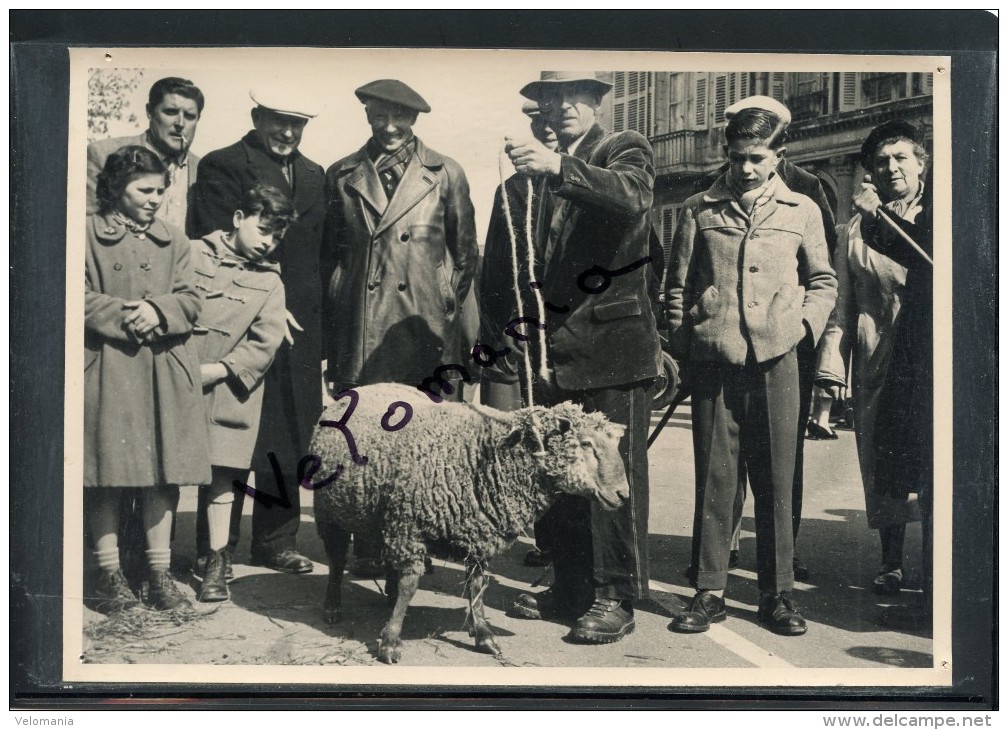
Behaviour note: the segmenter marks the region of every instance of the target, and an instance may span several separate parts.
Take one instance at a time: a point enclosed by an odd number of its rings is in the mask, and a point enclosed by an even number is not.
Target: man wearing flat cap
[[[255,475],[254,489],[275,499],[256,499],[253,513],[252,562],[286,573],[308,573],[314,564],[296,550],[296,535],[300,520],[300,490],[296,473],[299,460],[307,454],[312,431],[322,410],[321,364],[321,283],[319,277],[319,260],[324,220],[324,174],[321,166],[303,156],[298,149],[306,123],[317,114],[311,105],[282,88],[262,88],[251,91],[253,129],[233,145],[207,154],[202,160],[190,210],[190,235],[197,238],[217,230],[229,230],[244,190],[259,182],[272,185],[292,198],[297,216],[274,255],[281,267],[281,279],[286,291],[288,335],[266,375],[260,428],[252,465]],[[243,498],[234,501],[230,546],[232,553],[237,542]],[[285,479],[285,493],[280,492],[269,457],[273,453]]]
[[[474,213],[466,177],[458,162],[427,147],[412,131],[419,113],[428,113],[431,107],[417,92],[399,80],[381,79],[361,86],[354,92],[363,105],[372,135],[361,149],[332,165],[326,172],[326,219],[322,274],[328,285],[325,304],[324,353],[327,360],[327,385],[334,396],[344,389],[386,381],[416,386],[442,378],[447,387],[431,386],[432,397],[462,400],[462,381],[450,366],[469,365],[476,332],[468,333],[462,308],[472,284],[478,260]],[[385,574],[376,547],[355,545],[354,573],[361,577]]]
[[[595,121],[597,107],[612,85],[603,74],[545,71],[540,79],[525,86],[520,94],[537,102],[546,123],[556,132],[560,147],[555,152],[535,138],[507,141],[506,148],[517,172],[542,186],[543,198],[537,210],[534,235],[536,277],[546,305],[546,373],[535,375],[533,398],[542,406],[571,400],[625,427],[619,446],[630,488],[630,498],[616,510],[606,511],[584,498],[562,495],[536,529],[553,559],[555,582],[546,592],[519,595],[511,612],[525,618],[561,618],[573,622],[571,640],[588,643],[616,642],[634,629],[634,602],[648,596],[647,528],[648,516],[647,432],[653,383],[658,371],[659,343],[649,292],[649,240],[654,177],[653,152],[646,139],[636,132],[609,133]],[[528,342],[539,362],[538,337]]]

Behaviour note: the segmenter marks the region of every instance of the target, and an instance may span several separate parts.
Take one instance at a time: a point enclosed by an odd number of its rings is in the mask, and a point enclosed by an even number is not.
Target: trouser
[[[733,513],[738,495],[739,470],[745,465],[755,502],[758,585],[762,592],[791,591],[793,584],[792,488],[794,479],[797,420],[799,416],[798,368],[795,350],[765,363],[756,363],[751,353],[744,367],[705,362],[694,363],[692,406],[696,489],[693,534],[693,563],[698,566],[697,587],[702,590],[722,590],[726,586],[730,545],[734,526]]]
[[[803,461],[806,425],[810,415],[815,372],[816,350],[806,339],[797,346],[799,408],[795,454],[795,466],[792,490],[792,529],[794,542],[797,543],[802,514],[803,498]],[[734,511],[734,531],[732,541],[732,549],[739,549],[741,520],[747,489],[747,473],[743,462],[740,466],[738,481],[738,490]]]
[[[642,599],[648,596],[647,528],[649,503],[647,441],[653,380],[601,389],[570,391],[550,386],[537,386],[534,397],[537,405],[551,405],[567,400],[581,404],[588,412],[602,412],[611,422],[628,426],[618,445],[629,484],[629,498],[616,510],[606,511],[597,502],[573,495],[561,495],[537,525],[537,540],[541,540],[540,547],[552,554],[556,589],[575,598],[588,589],[598,598],[623,599]]]

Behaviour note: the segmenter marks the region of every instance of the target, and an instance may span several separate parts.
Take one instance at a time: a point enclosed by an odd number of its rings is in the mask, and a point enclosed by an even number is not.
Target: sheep
[[[625,428],[568,401],[550,408],[535,406],[507,413],[469,404],[430,401],[422,391],[405,385],[379,384],[352,389],[327,408],[312,438],[312,453],[318,457],[317,472],[335,479],[315,492],[315,522],[328,556],[330,571],[324,606],[325,621],[336,624],[341,618],[341,585],[351,533],[380,535],[388,574],[386,592],[394,609],[379,638],[378,658],[388,664],[399,662],[402,624],[428,555],[465,561],[469,635],[474,637],[477,650],[502,655],[483,612],[487,561],[514,543],[528,525],[544,513],[559,494],[566,493],[597,500],[604,509],[616,509],[630,492],[618,445]]]

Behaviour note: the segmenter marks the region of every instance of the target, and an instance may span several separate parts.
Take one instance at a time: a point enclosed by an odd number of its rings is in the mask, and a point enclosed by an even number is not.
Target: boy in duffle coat
[[[796,348],[807,338],[813,346],[823,332],[836,298],[837,282],[830,263],[820,211],[811,198],[792,192],[774,170],[785,152],[782,118],[767,109],[749,108],[734,116],[725,129],[728,169],[709,190],[686,200],[675,234],[666,280],[668,317],[673,354],[688,361],[693,385],[692,405],[696,490],[693,545],[697,592],[688,609],[674,618],[671,630],[686,633],[702,632],[726,617],[724,598],[740,461],[747,467],[755,500],[760,624],[781,635],[803,635],[807,625],[792,603],[794,542],[791,526],[792,489],[799,410],[799,381]]]

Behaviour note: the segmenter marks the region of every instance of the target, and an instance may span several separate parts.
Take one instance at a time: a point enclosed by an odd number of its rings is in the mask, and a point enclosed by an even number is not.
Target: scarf
[[[779,179],[777,173],[773,171],[764,184],[758,188],[746,191],[737,186],[730,173],[726,174],[726,181],[728,187],[746,214],[751,219],[755,218],[758,209],[771,200],[776,193]]]
[[[368,153],[375,166],[388,198],[391,199],[411,160],[415,147],[415,136],[393,153],[387,153],[379,149],[372,138],[368,144]]]

